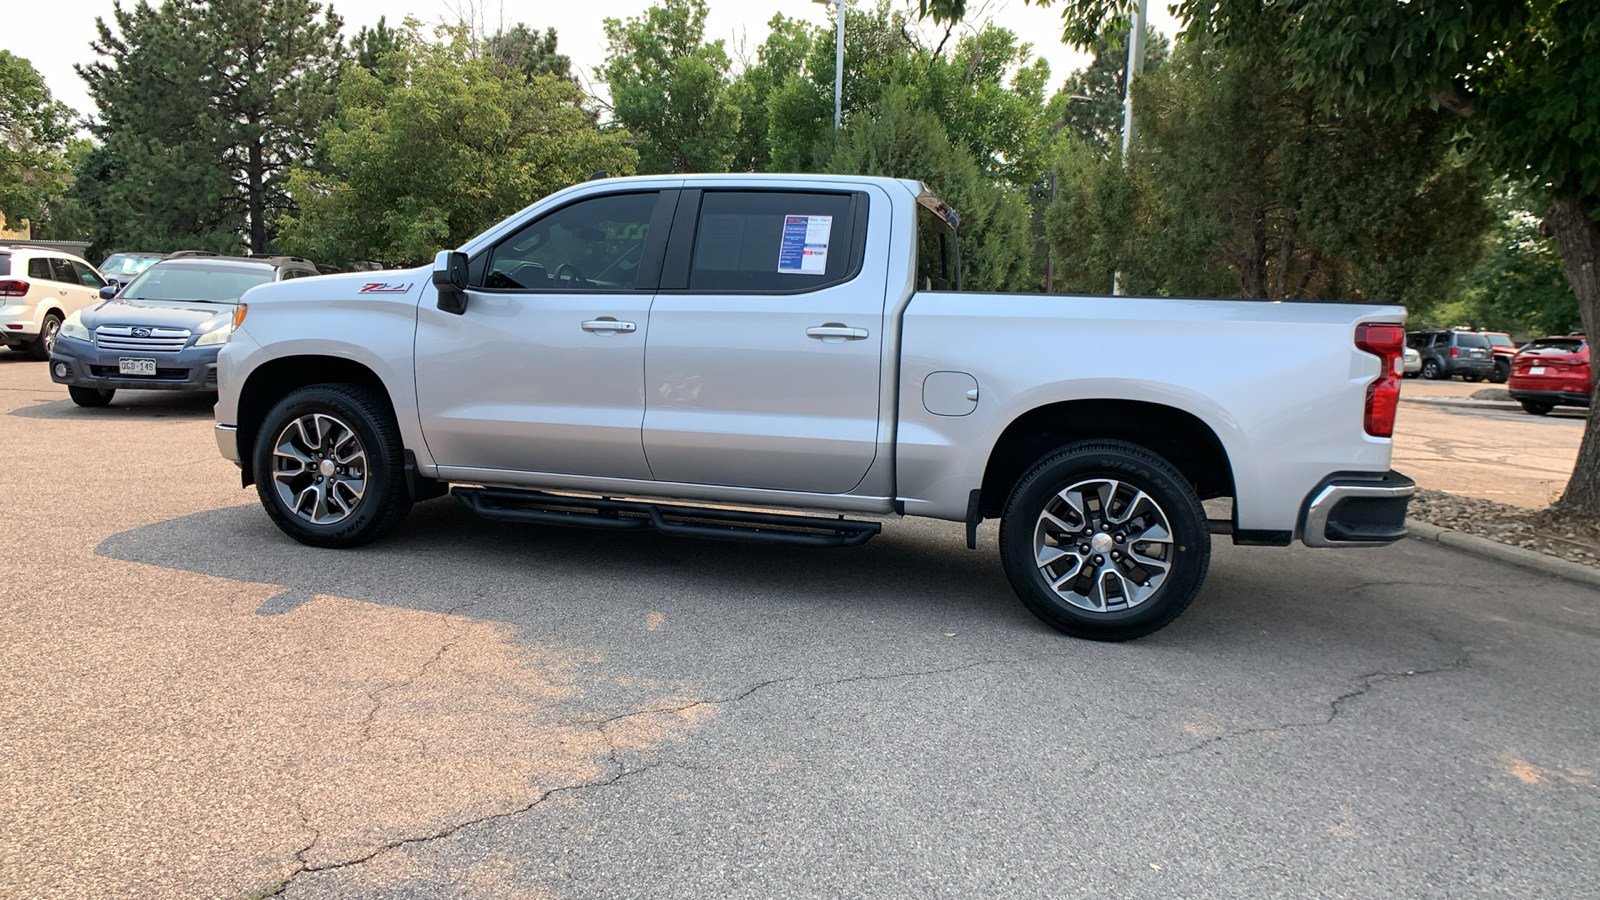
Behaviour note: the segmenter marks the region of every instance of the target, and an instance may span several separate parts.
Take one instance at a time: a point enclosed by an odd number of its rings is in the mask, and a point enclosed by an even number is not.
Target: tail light
[[[1459,348],[1452,347],[1449,354],[1451,358],[1455,358],[1459,356]]]
[[[1367,434],[1377,437],[1392,437],[1399,399],[1401,379],[1398,371],[1404,350],[1405,334],[1402,326],[1390,324],[1359,324],[1355,333],[1355,344],[1358,349],[1376,356],[1381,360],[1380,375],[1367,388],[1363,425]]]
[[[29,282],[21,280],[0,280],[0,297],[22,297],[26,295],[30,287]]]

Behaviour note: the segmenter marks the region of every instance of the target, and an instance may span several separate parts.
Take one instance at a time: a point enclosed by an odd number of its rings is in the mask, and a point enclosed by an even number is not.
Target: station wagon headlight
[[[226,343],[233,329],[232,322],[225,322],[214,330],[201,334],[195,342],[195,346],[202,346],[222,344]]]
[[[82,323],[80,312],[74,310],[62,323],[58,332],[58,337],[63,337],[75,339],[87,342],[92,341],[92,335],[86,326]]]

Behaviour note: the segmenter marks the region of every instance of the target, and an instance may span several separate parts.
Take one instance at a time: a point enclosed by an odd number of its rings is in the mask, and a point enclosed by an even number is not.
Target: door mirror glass
[[[108,284],[100,288],[99,292],[99,298],[108,300],[114,298],[118,289],[118,285],[114,284]]]

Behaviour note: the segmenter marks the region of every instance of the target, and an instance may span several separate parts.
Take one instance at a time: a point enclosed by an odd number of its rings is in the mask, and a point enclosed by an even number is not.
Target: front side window
[[[842,283],[852,277],[854,221],[850,194],[804,192],[706,191],[701,202],[688,285],[690,292],[794,293]]]
[[[539,218],[493,248],[482,286],[489,289],[576,292],[630,292],[641,288],[636,282],[658,196],[657,191],[604,196],[580,201]]]

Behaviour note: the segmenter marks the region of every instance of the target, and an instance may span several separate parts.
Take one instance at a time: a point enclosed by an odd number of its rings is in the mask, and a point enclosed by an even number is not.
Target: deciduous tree
[[[63,103],[56,101],[30,62],[5,50],[0,50],[0,213],[10,228],[25,220],[39,221],[44,216],[47,198],[59,195],[67,185],[66,144],[73,130],[74,112]]]

